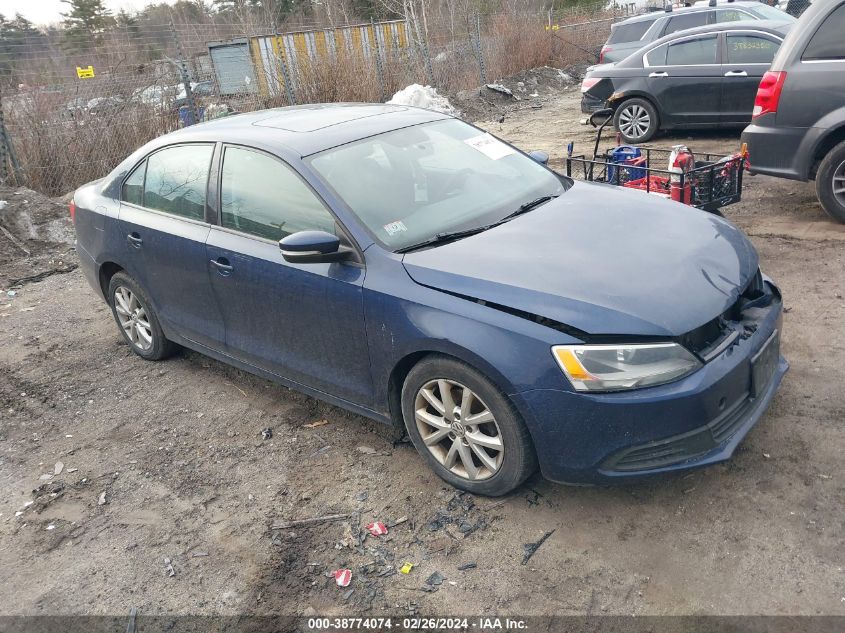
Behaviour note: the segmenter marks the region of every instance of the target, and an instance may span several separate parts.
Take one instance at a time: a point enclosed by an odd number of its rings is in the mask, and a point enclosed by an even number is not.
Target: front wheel
[[[439,355],[424,359],[412,369],[405,381],[402,394],[403,417],[410,437],[418,451],[437,475],[455,487],[477,494],[495,496],[506,494],[521,484],[536,468],[536,457],[529,433],[518,413],[504,395],[486,378],[476,370],[456,360]]]
[[[655,108],[649,101],[639,98],[633,98],[625,101],[616,109],[614,116],[614,125],[625,143],[635,144],[648,141],[657,133],[659,124],[658,115]]]
[[[845,141],[832,148],[821,162],[817,171],[815,183],[818,198],[825,212],[833,219],[841,223],[845,223]]]

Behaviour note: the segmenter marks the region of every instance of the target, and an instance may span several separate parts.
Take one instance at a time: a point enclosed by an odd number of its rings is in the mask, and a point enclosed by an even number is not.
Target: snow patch
[[[459,111],[453,107],[445,96],[439,95],[436,89],[430,86],[424,86],[417,84],[413,84],[395,93],[391,99],[387,101],[388,104],[418,107],[439,112],[453,116],[459,116]]]

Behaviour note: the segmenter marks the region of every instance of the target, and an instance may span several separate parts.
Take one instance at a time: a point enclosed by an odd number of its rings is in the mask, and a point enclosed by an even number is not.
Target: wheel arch
[[[817,141],[815,146],[811,155],[808,174],[809,179],[814,180],[820,163],[833,148],[845,141],[845,118],[837,127],[830,128],[822,138]]]
[[[108,292],[110,281],[114,275],[125,270],[122,266],[112,261],[106,261],[99,266],[98,275],[99,284],[104,298],[109,302]]]
[[[395,363],[388,376],[387,387],[387,398],[391,423],[398,431],[405,432],[405,422],[402,414],[401,395],[405,380],[412,369],[424,359],[434,356],[445,357],[465,364],[477,371],[494,384],[519,412],[519,409],[510,397],[514,390],[509,381],[489,363],[470,350],[459,346],[440,341],[429,341],[427,345],[406,353]]]
[[[636,98],[642,99],[650,103],[657,113],[658,119],[658,129],[662,129],[663,122],[665,118],[664,113],[658,102],[655,100],[653,95],[644,91],[636,89],[632,89],[618,93],[614,93],[607,101],[608,106],[612,107],[614,112],[627,101]]]

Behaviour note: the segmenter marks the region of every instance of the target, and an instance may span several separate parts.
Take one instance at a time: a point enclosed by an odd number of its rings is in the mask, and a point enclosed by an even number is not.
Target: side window
[[[714,64],[716,60],[716,45],[717,41],[716,37],[694,39],[672,44],[668,47],[666,65],[673,66],[691,65]]]
[[[645,58],[648,66],[662,66],[666,65],[666,60],[668,45],[664,45],[654,49],[647,54]]]
[[[145,207],[200,221],[204,218],[204,212],[209,169],[214,147],[210,144],[174,146],[154,153],[148,158],[143,203]]]
[[[689,13],[677,15],[669,19],[668,23],[663,35],[667,35],[678,31],[706,25],[707,23],[708,12],[704,11]]]
[[[747,35],[736,35],[728,33],[727,38],[727,60],[729,64],[771,64],[780,44],[772,40],[762,37]]]
[[[146,160],[139,165],[135,169],[124,182],[122,190],[121,200],[130,203],[140,206],[143,204],[143,188],[147,162]]]
[[[334,217],[311,190],[292,169],[279,160],[259,152],[236,147],[227,147],[223,158],[221,199],[222,207],[222,226],[276,241],[290,234],[304,230],[319,230],[336,233]]]
[[[717,10],[715,15],[717,23],[735,22],[736,21],[751,20],[756,19],[751,15],[735,9],[726,9],[724,10]]]
[[[802,57],[803,60],[845,59],[845,21],[845,2],[829,15],[815,33],[806,48]]]

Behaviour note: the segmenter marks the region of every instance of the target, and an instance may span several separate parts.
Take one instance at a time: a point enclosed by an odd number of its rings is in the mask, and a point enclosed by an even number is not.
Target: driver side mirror
[[[535,150],[528,153],[529,158],[530,157],[538,163],[543,165],[547,165],[549,161],[549,155],[547,152],[540,150]]]
[[[295,263],[314,263],[337,262],[349,259],[353,251],[350,247],[340,245],[340,240],[336,235],[323,231],[300,231],[284,237],[279,243],[283,258],[288,262]]]

